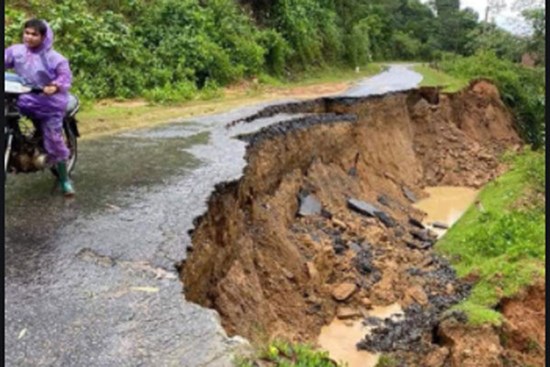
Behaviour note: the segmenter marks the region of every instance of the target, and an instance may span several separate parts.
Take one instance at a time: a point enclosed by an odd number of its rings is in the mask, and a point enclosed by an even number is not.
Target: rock
[[[479,152],[478,154],[478,158],[482,160],[491,160],[494,158],[491,155],[485,152]]]
[[[420,242],[410,239],[406,238],[408,239],[404,239],[404,243],[410,248],[414,249],[423,250],[430,248],[433,244],[433,243],[428,241]]]
[[[395,220],[388,215],[387,213],[380,211],[376,211],[375,214],[378,218],[386,227],[391,228],[389,227],[394,227],[396,224]]]
[[[333,247],[335,254],[340,255],[342,255],[347,249],[344,245],[338,244],[334,244]]]
[[[387,179],[389,179],[393,181],[396,181],[395,177],[388,172],[385,172],[384,175]]]
[[[425,241],[423,242],[422,242],[420,250],[421,249],[427,249],[433,246],[434,244],[434,242],[432,241]]]
[[[359,253],[363,248],[358,244],[354,242],[352,242],[349,246],[350,249],[355,253]]]
[[[409,223],[412,225],[421,229],[425,229],[425,226],[418,220],[414,218],[410,217],[409,218]]]
[[[409,305],[414,302],[418,303],[422,306],[424,306],[428,304],[428,298],[422,287],[418,286],[414,286],[409,288],[408,288],[405,293],[405,302],[408,306]]]
[[[379,326],[383,324],[383,320],[377,317],[369,316],[371,317],[366,317],[364,321],[363,320],[363,325],[368,326]]]
[[[323,208],[321,211],[321,216],[330,220],[333,216],[331,212]]]
[[[375,216],[375,212],[379,211],[380,210],[371,204],[360,200],[354,199],[348,199],[347,203],[349,208],[361,214],[373,217]]]
[[[377,199],[377,201],[381,204],[385,206],[390,207],[390,201],[388,197],[384,195],[379,195]]]
[[[368,218],[364,219],[362,223],[363,223],[364,226],[369,226],[378,224],[377,223],[377,222],[375,218]]]
[[[445,223],[436,221],[437,222],[433,222],[432,225],[434,228],[447,229],[450,227],[446,224]]]
[[[428,354],[424,361],[424,366],[427,367],[439,367],[444,366],[445,363],[450,353],[448,348],[444,347],[441,347]]]
[[[404,185],[402,188],[403,193],[407,199],[413,203],[417,202],[417,199],[413,192],[406,187]]]
[[[403,228],[399,227],[400,228],[395,229],[394,235],[397,237],[403,237],[401,236],[405,235],[405,230],[404,232]]]
[[[372,256],[370,252],[370,251],[362,249],[361,251],[357,253],[353,260],[355,268],[363,275],[366,275],[371,273],[374,269],[374,267],[372,263]]]
[[[365,297],[361,299],[361,303],[365,308],[370,309],[373,307],[372,302],[369,298]]]
[[[363,250],[370,252],[371,250],[371,244],[367,241],[369,240],[363,240],[360,245]]]
[[[343,221],[339,220],[338,219],[333,217],[331,220],[332,222],[335,226],[344,230],[347,229],[347,225]]]
[[[376,217],[387,227],[392,227],[396,225],[395,220],[388,215],[388,214],[374,206],[373,204],[359,200],[355,199],[348,199],[348,207],[353,210],[361,214],[366,215],[372,217]]]
[[[316,267],[313,262],[307,262],[306,265],[307,271],[310,278],[310,279],[314,280],[314,281],[318,279],[319,275],[318,271]]]
[[[334,288],[332,292],[332,295],[335,300],[340,301],[344,301],[351,297],[356,290],[357,288],[356,284],[352,283],[342,283]]]
[[[304,197],[300,196],[300,207],[298,213],[299,216],[306,216],[317,215],[321,214],[322,206],[318,199],[310,194]]]
[[[437,235],[430,231],[426,229],[427,230],[422,230],[418,231],[414,230],[409,231],[409,232],[414,238],[419,240],[423,242],[436,242],[434,241],[437,237]]]
[[[335,253],[339,255],[344,253],[348,248],[348,246],[344,240],[338,235],[334,237],[334,238],[332,246],[335,252]]]
[[[447,283],[446,286],[446,293],[449,295],[453,294],[455,291],[455,289],[452,283]]]
[[[304,235],[302,238],[302,243],[308,248],[318,251],[318,250],[321,246],[321,244],[316,241],[308,235]]]
[[[421,263],[420,267],[422,268],[426,268],[430,266],[434,263],[434,261],[432,257],[429,257]]]
[[[342,319],[342,320],[355,318],[361,316],[361,314],[357,309],[353,309],[353,308],[342,306],[337,307],[337,311],[336,315],[338,319]]]
[[[290,280],[294,279],[295,278],[294,274],[287,269],[286,268],[282,268],[281,271],[286,278]]]

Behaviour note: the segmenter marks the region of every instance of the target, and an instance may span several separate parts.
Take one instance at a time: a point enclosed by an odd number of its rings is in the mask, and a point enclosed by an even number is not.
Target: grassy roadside
[[[154,126],[178,119],[219,113],[247,105],[287,98],[314,98],[318,96],[334,94],[344,91],[356,80],[377,74],[383,70],[385,64],[377,63],[372,63],[357,72],[353,70],[329,69],[301,75],[299,80],[285,82],[265,76],[261,76],[255,81],[242,83],[222,90],[212,95],[197,95],[197,99],[180,103],[165,105],[151,104],[144,100],[118,101],[101,101],[85,104],[79,114],[79,128],[84,140],[130,129],[136,129]]]
[[[468,85],[468,80],[456,78],[450,75],[432,68],[424,64],[419,64],[412,67],[413,70],[419,73],[423,76],[420,86],[443,86],[443,92],[455,92],[462,89]]]
[[[521,289],[545,275],[545,157],[544,152],[529,151],[505,158],[512,166],[510,170],[484,188],[478,198],[480,205],[472,206],[438,243],[436,249],[450,258],[460,277],[472,277],[476,282],[471,294],[468,299],[456,306],[457,309],[465,311],[471,324],[477,325],[485,323],[500,324],[502,315],[494,309],[501,298],[514,295]]]

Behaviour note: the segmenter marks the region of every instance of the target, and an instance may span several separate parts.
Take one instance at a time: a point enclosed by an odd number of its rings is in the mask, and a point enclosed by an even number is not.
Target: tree
[[[536,59],[537,64],[545,65],[545,35],[546,25],[545,8],[537,8],[533,9],[527,9],[522,11],[522,15],[530,25],[533,32],[531,36],[528,41],[527,48],[528,51],[533,53],[536,55]]]
[[[526,43],[524,38],[515,35],[493,24],[486,23],[479,27],[474,29],[470,35],[470,40],[466,46],[467,54],[472,55],[480,51],[492,51],[499,57],[514,62],[519,62],[524,51],[525,51]]]

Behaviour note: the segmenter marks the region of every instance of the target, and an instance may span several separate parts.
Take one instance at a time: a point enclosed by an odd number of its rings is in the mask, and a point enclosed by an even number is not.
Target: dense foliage
[[[91,99],[100,98],[145,96],[158,101],[169,101],[190,98],[199,90],[214,91],[219,87],[243,78],[256,77],[266,74],[279,78],[288,78],[314,68],[363,66],[374,60],[431,60],[446,52],[469,56],[480,49],[493,50],[501,57],[517,61],[525,49],[539,54],[544,45],[544,11],[527,11],[524,16],[531,21],[536,34],[528,42],[506,32],[478,22],[478,15],[470,9],[460,9],[458,0],[436,0],[425,2],[418,0],[93,0],[7,0],[6,5],[5,41],[8,45],[20,41],[22,21],[31,16],[47,19],[56,33],[56,48],[70,59],[74,70],[76,93]]]

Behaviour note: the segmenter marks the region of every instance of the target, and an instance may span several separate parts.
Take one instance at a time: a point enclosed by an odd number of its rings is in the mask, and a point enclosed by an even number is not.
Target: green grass
[[[419,65],[414,65],[413,70],[419,73],[423,76],[420,86],[443,86],[443,92],[455,92],[460,90],[468,85],[468,80],[456,78],[452,76],[441,71],[436,70],[428,66],[423,64]]]
[[[397,361],[393,358],[390,356],[386,355],[382,355],[378,361],[375,367],[397,367],[398,365]]]
[[[486,186],[478,197],[484,210],[480,210],[474,206],[470,207],[461,219],[454,225],[435,248],[451,259],[460,278],[471,274],[478,279],[469,298],[454,308],[467,312],[471,324],[493,323],[498,325],[501,321],[501,316],[494,308],[502,297],[511,296],[544,275],[545,249],[545,209],[544,205],[545,177],[545,153],[529,151],[516,156],[504,158],[511,163],[512,167],[508,172]]]
[[[208,92],[204,91],[198,92],[194,99],[171,104],[151,104],[146,100],[112,101],[85,101],[78,116],[80,132],[84,138],[89,138],[131,129],[146,128],[165,123],[171,120],[224,112],[237,107],[278,99],[287,98],[288,93],[300,93],[300,87],[311,87],[304,94],[315,93],[315,85],[331,86],[339,88],[344,88],[340,83],[345,83],[380,73],[384,68],[384,64],[378,63],[371,63],[357,73],[352,69],[321,69],[297,76],[294,81],[276,79],[267,75],[258,75],[258,82],[236,92],[231,93],[226,90],[212,88]]]
[[[278,367],[345,367],[345,364],[336,364],[329,359],[327,352],[315,350],[312,346],[304,344],[292,344],[282,341],[274,341],[267,346],[265,350],[261,351],[256,359],[270,362],[270,365]],[[234,364],[238,367],[250,367],[254,366],[254,361],[247,358],[237,358]]]
[[[361,67],[357,73],[355,69],[345,68],[325,68],[313,70],[299,74],[294,75],[291,80],[280,80],[273,78],[264,79],[265,84],[284,87],[296,87],[327,83],[344,82],[350,81],[375,75],[383,71],[385,67],[386,63],[372,63]]]

